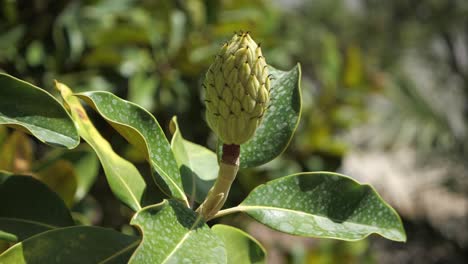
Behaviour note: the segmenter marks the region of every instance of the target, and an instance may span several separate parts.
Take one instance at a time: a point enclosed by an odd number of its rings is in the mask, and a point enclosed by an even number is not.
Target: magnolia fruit
[[[209,126],[220,139],[226,144],[234,144],[239,145],[244,143],[253,137],[257,128],[261,123],[269,102],[270,82],[268,68],[265,59],[262,55],[261,49],[250,36],[248,33],[239,33],[234,35],[231,41],[224,44],[207,72],[203,85],[206,97],[206,119]]]

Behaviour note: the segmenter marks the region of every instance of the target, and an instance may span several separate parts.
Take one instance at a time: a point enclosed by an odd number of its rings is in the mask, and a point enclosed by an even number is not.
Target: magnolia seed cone
[[[209,126],[222,141],[226,144],[233,144],[240,145],[252,138],[261,122],[269,102],[270,82],[268,68],[265,60],[262,54],[260,46],[255,43],[248,33],[235,34],[231,41],[223,45],[213,64],[209,68],[203,85],[205,89],[206,99],[206,118]]]

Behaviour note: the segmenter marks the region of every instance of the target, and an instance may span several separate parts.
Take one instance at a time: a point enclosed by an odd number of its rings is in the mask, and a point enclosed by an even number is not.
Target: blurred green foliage
[[[52,80],[57,79],[78,91],[91,90],[107,90],[143,106],[154,113],[163,127],[167,128],[172,115],[177,115],[184,137],[213,149],[216,143],[204,121],[201,81],[219,46],[238,30],[248,30],[261,44],[269,64],[287,69],[299,61],[303,68],[303,114],[299,129],[289,149],[278,159],[255,170],[242,171],[232,196],[239,201],[250,190],[265,180],[298,171],[335,170],[339,168],[341,159],[349,147],[345,135],[352,129],[365,123],[375,123],[378,128],[362,135],[364,145],[376,145],[386,148],[408,144],[429,155],[448,155],[458,158],[467,154],[468,82],[468,0],[403,0],[389,1],[367,0],[266,1],[258,0],[126,0],[122,1],[102,0],[71,1],[33,0],[0,0],[0,70],[31,82],[52,91]],[[318,263],[362,263],[367,246],[340,242],[350,247],[340,251],[333,243],[325,242],[314,252],[301,254],[300,264],[308,260]],[[128,215],[127,211],[120,212],[110,197],[98,193],[110,191],[98,184],[90,194],[103,197],[104,215]],[[117,149],[136,162],[142,158],[132,149],[125,149],[122,139],[107,128],[105,134]],[[0,148],[8,148],[7,131],[0,126]],[[91,208],[100,208],[89,197],[75,207],[83,209],[83,203],[92,204]],[[357,257],[342,261],[336,252]],[[107,127],[102,120],[96,119],[97,127]],[[116,226],[123,221],[103,220]],[[40,155],[50,150],[37,149]],[[141,167],[142,172],[148,174],[147,168]]]
[[[260,1],[203,1],[199,0],[181,1],[47,1],[43,1],[3,1],[0,28],[3,33],[0,41],[5,48],[0,52],[0,68],[13,75],[26,77],[43,87],[50,87],[53,79],[59,79],[73,87],[75,91],[86,90],[110,90],[137,103],[150,110],[160,111],[163,125],[173,114],[192,115],[190,118],[201,119],[201,111],[190,111],[201,108],[199,97],[199,84],[204,72],[209,65],[219,46],[234,30],[249,29],[259,38],[268,41],[268,36],[273,36],[277,13]]]

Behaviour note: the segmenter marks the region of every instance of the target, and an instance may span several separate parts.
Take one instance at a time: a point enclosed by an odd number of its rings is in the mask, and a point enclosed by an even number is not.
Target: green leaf
[[[131,224],[136,225],[142,233],[143,238],[142,242],[128,263],[226,263],[226,252],[223,243],[197,215],[195,212],[185,206],[177,200],[164,200],[162,203],[146,207],[137,213],[132,219]]]
[[[86,195],[98,176],[99,168],[99,161],[93,149],[86,144],[83,144],[78,147],[70,151],[65,151],[58,149],[48,154],[33,170],[36,171],[41,170],[51,164],[60,160],[64,160],[69,162],[73,165],[74,171],[76,175],[77,185],[77,189],[75,195],[75,200],[78,201],[82,199]]]
[[[52,190],[58,194],[69,208],[71,208],[73,204],[76,191],[77,187],[77,177],[73,165],[69,161],[63,160],[59,160],[56,162],[51,164],[36,172],[35,176],[44,183]]]
[[[239,229],[230,226],[218,224],[212,227],[213,232],[222,238],[226,248],[227,254],[228,264],[234,264],[243,263],[247,264],[252,263],[265,263],[266,259],[266,254],[264,249],[259,242],[249,235],[243,231]]]
[[[140,238],[125,235],[121,233],[108,229],[97,227],[81,226],[70,227],[57,229],[45,232],[29,238],[15,245],[0,255],[0,263],[30,264],[55,263],[79,264],[82,263],[126,263],[134,250],[140,242]]]
[[[20,241],[35,234],[56,228],[74,225],[73,220],[66,206],[62,200],[44,184],[37,180],[29,176],[17,175],[8,175],[0,172],[0,230],[16,235]]]
[[[290,234],[311,237],[332,238],[350,241],[360,240],[373,233],[379,234],[388,239],[396,241],[406,241],[406,235],[401,221],[398,215],[377,193],[370,185],[362,185],[354,180],[343,175],[326,172],[317,172],[315,173],[304,173],[287,176],[269,182],[254,189],[239,206],[221,211],[218,216],[237,211],[245,212],[260,222],[274,229]]]
[[[0,231],[0,242],[2,241],[13,242],[17,242],[18,240],[17,236],[13,234],[5,232],[1,230]],[[1,253],[1,248],[0,251]]]
[[[270,66],[269,69],[273,79],[271,83],[270,104],[263,120],[252,139],[241,145],[240,166],[244,168],[259,166],[272,160],[282,153],[288,146],[298,125],[300,118],[302,105],[301,100],[300,80],[301,78],[301,68],[299,64],[291,70],[287,72],[278,70]],[[218,159],[222,154],[222,142],[218,147]]]
[[[134,103],[124,100],[108,92],[88,92],[77,95],[89,104],[127,140],[141,151],[147,154],[147,157],[153,169],[153,176],[156,182],[162,191],[175,198],[182,200],[188,204],[187,199],[183,190],[181,177],[178,168],[177,163],[173,154],[169,143],[164,133],[156,119],[147,111]]]
[[[65,153],[61,158],[69,161],[73,164],[75,171],[77,175],[77,189],[75,195],[75,200],[79,201],[87,194],[94,183],[98,175],[99,169],[99,162],[98,158],[91,148],[87,146],[75,151],[70,151]]]
[[[181,133],[177,122],[177,118],[173,117],[171,121],[171,130],[173,131],[173,135],[171,143],[171,147],[179,167],[185,192],[194,200],[200,203],[204,200],[215,181],[218,175],[219,167],[216,154],[210,150],[204,147],[184,139]]]
[[[56,99],[45,91],[31,84],[4,73],[0,73],[0,123],[27,131],[43,142],[51,145],[63,147],[71,149],[77,146],[79,142],[79,137],[76,129],[69,115]]]
[[[102,165],[110,187],[114,194],[123,202],[135,211],[141,209],[141,202],[146,188],[146,184],[142,176],[133,164],[116,154],[109,143],[96,129],[87,115],[78,98],[72,95],[72,91],[66,86],[60,83],[56,83],[56,87],[60,92],[67,106],[70,110],[73,119],[76,123],[81,137],[94,149]]]

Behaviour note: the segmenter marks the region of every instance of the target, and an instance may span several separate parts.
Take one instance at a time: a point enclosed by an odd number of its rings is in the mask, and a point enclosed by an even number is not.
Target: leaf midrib
[[[190,230],[185,234],[179,242],[174,248],[161,263],[163,264],[167,262],[171,257],[171,256],[175,254],[176,252],[181,246],[189,236],[192,231],[193,233],[193,230]]]
[[[189,236],[194,230],[194,229],[202,218],[200,217],[202,216],[198,216],[195,220],[194,222],[187,233],[185,234],[179,242],[174,248],[167,256],[162,262],[163,264],[167,262],[171,257],[171,256],[175,254],[175,253],[189,237]]]
[[[137,245],[142,241],[140,240],[136,240],[136,241],[127,246],[120,250],[103,260],[98,263],[99,264],[103,264],[122,254],[126,252]]]
[[[117,159],[116,165],[117,163],[120,166],[118,159],[125,161],[127,161],[121,157],[113,151],[109,144],[110,151],[102,150],[102,146],[100,146],[89,134],[90,138],[90,141],[86,140],[86,137],[85,139],[88,143],[92,142],[94,144],[90,144],[97,154],[102,166],[106,168],[111,171],[114,175],[118,175],[116,178],[121,182],[129,194],[133,201],[136,205],[138,210],[141,210],[141,205],[139,201],[135,195],[132,189],[123,178],[115,166],[112,166],[104,165],[102,161],[104,161],[109,158],[111,159],[109,161],[113,163],[112,161],[116,159]],[[106,157],[106,154],[112,156],[114,157]],[[132,166],[134,164],[128,163]]]

